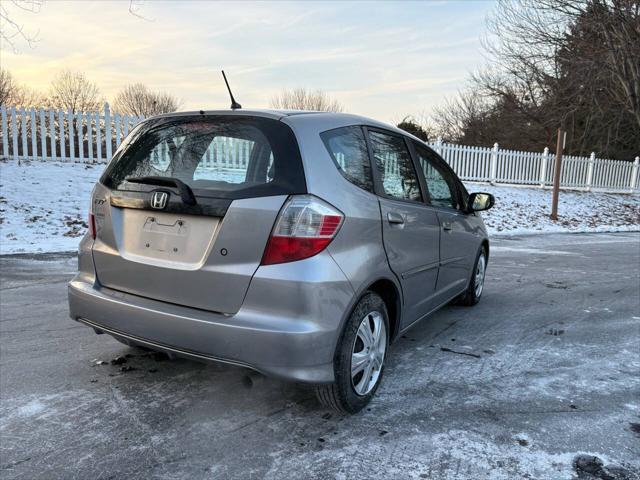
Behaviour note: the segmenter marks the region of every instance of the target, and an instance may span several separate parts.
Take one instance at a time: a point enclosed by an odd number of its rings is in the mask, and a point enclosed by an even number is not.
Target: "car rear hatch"
[[[180,115],[149,120],[134,130],[114,156],[94,191],[92,207],[96,228],[93,256],[99,284],[109,288],[167,302],[224,313],[233,314],[240,308],[251,279],[258,267],[278,213],[289,195],[307,193],[300,153],[293,132],[283,123],[270,118],[236,115]]]

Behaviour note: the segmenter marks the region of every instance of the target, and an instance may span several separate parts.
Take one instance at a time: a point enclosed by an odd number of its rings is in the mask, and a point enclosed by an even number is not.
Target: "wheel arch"
[[[367,291],[372,291],[381,297],[384,302],[388,312],[390,327],[389,343],[394,341],[400,329],[402,308],[401,293],[395,282],[387,278],[380,278],[370,283],[367,287],[362,290],[361,295]]]
[[[488,263],[490,255],[490,251],[489,240],[486,238],[484,238],[481,243],[481,247],[484,247],[486,252],[486,259],[487,263]]]

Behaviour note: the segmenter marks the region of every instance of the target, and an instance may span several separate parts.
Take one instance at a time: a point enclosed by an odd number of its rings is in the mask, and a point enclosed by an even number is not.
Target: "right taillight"
[[[289,198],[281,210],[264,252],[261,264],[268,265],[296,261],[314,256],[326,248],[336,235],[345,216],[334,207],[316,197],[309,195],[297,195]]]

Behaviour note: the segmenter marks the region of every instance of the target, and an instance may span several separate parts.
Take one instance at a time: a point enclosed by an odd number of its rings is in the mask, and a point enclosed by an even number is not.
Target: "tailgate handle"
[[[388,212],[387,215],[388,222],[391,224],[404,224],[404,219],[402,215],[398,213],[392,212]]]

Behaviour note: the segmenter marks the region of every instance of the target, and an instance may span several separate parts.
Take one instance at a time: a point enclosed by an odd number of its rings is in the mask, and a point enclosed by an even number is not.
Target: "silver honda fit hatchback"
[[[134,129],[118,149],[92,193],[88,233],[79,246],[79,272],[69,284],[70,317],[124,342],[190,358],[231,363],[284,379],[316,384],[320,403],[344,412],[357,412],[370,401],[381,381],[389,344],[408,328],[452,300],[471,306],[480,300],[489,253],[488,237],[479,212],[493,206],[493,196],[483,193],[470,194],[440,156],[415,137],[383,123],[354,115],[312,112],[231,110],[172,114],[149,118]]]

